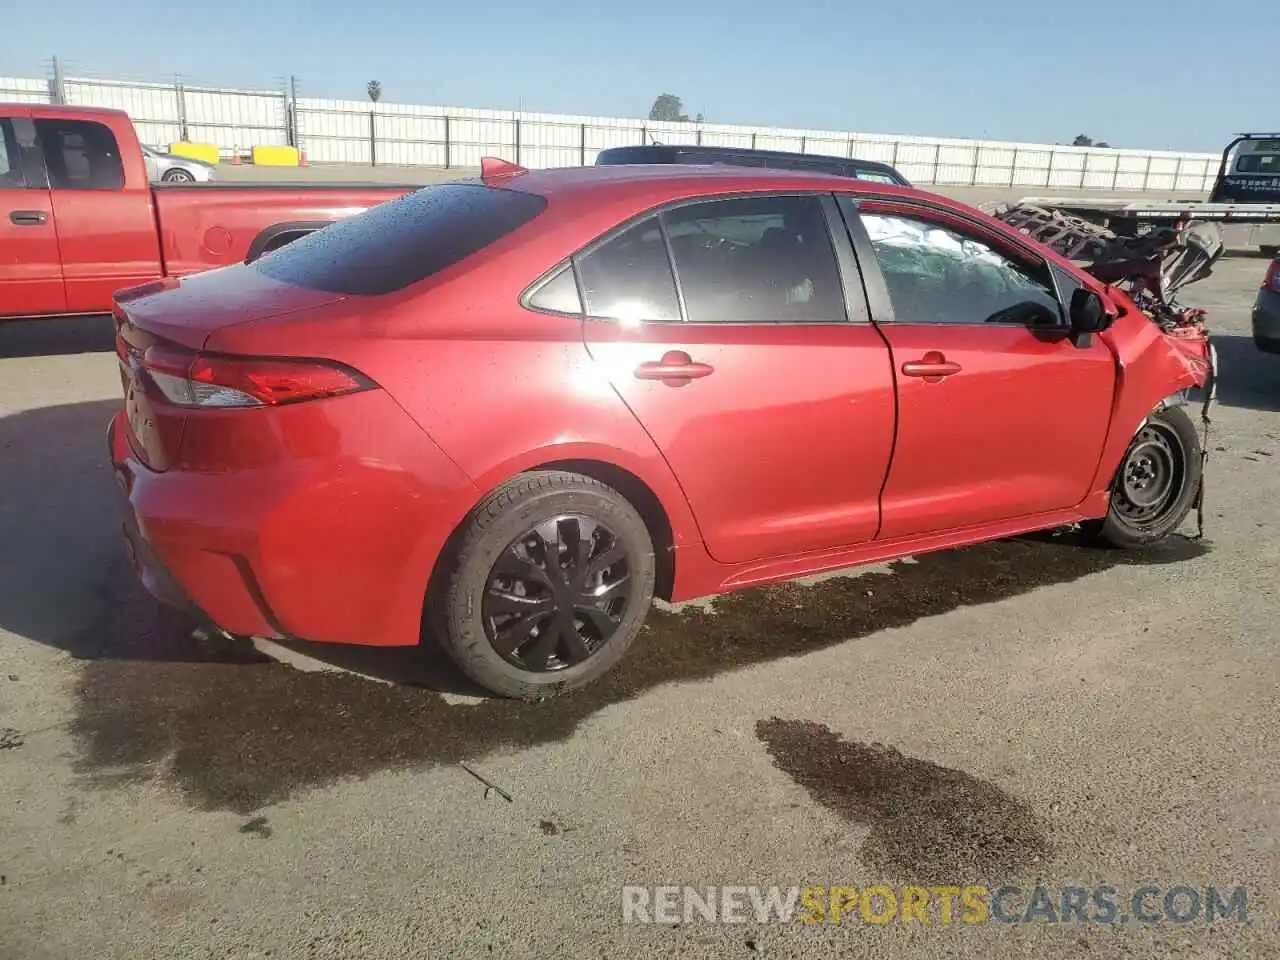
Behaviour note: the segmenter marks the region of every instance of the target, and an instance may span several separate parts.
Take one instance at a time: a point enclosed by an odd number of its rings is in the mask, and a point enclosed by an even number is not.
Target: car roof
[[[487,184],[545,196],[548,200],[596,198],[642,200],[660,203],[681,198],[728,193],[770,192],[792,190],[876,194],[937,201],[946,199],[916,188],[857,180],[834,174],[751,167],[669,164],[620,164],[538,169],[484,180]]]
[[[748,147],[738,147],[719,145],[670,144],[656,143],[605,148],[600,153],[605,154],[646,152],[658,155],[682,153],[697,153],[715,156],[732,156],[787,159],[801,158],[808,160],[892,171],[893,167],[885,162],[854,157],[845,157],[832,154],[801,152]]]
[[[10,103],[0,102],[0,114],[23,116],[34,113],[37,119],[43,114],[56,114],[59,118],[72,119],[93,119],[104,120],[108,118],[128,118],[128,112],[121,109],[96,106],[41,103]]]

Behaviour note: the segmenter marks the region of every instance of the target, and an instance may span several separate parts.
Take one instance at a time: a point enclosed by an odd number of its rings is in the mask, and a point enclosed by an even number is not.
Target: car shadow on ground
[[[474,691],[441,654],[296,645],[309,656],[397,682],[384,685],[342,670],[305,671],[263,656],[249,644],[205,644],[191,637],[192,621],[159,608],[139,587],[124,557],[105,438],[106,423],[119,404],[102,401],[38,409],[0,419],[0,442],[7,468],[0,473],[0,527],[10,534],[0,545],[0,627],[65,651],[85,662],[75,689],[74,731],[81,748],[78,770],[92,784],[151,779],[161,767],[198,808],[251,812],[300,790],[392,767],[463,761],[500,748],[530,746],[564,739],[594,712],[666,683],[703,679],[731,670],[804,654],[961,608],[1015,596],[1045,585],[1073,581],[1119,565],[1193,562],[1207,547],[1179,537],[1159,550],[1132,553],[1093,547],[1070,532],[1055,531],[926,555],[853,576],[749,590],[717,598],[711,611],[695,605],[676,612],[657,608],[620,666],[582,691],[542,704],[488,698],[460,703],[443,692]]]
[[[114,320],[109,314],[85,316],[10,320],[0,320],[0,358],[32,357],[104,352],[114,350]]]
[[[1259,350],[1250,335],[1223,334],[1211,336],[1218,355],[1219,363],[1217,402],[1225,406],[1268,412],[1280,411],[1280,355],[1267,354]]]

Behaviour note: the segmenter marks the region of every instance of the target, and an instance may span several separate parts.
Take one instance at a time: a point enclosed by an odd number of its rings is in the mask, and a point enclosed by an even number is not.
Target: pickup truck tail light
[[[1262,285],[1263,289],[1280,293],[1280,258],[1272,261],[1266,274]]]
[[[202,353],[172,346],[152,346],[143,353],[142,365],[153,382],[172,404],[190,408],[245,408],[277,406],[365,391],[376,387],[373,381],[351,368],[330,361],[283,358],[263,358]]]

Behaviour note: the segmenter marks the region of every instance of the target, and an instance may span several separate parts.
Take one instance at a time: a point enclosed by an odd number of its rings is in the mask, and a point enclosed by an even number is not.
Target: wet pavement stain
[[[253,835],[266,840],[272,836],[273,831],[268,822],[268,818],[260,816],[247,821],[238,828],[238,833]]]
[[[387,684],[336,671],[305,672],[265,658],[250,646],[214,648],[190,640],[191,624],[146,597],[123,560],[112,566],[102,618],[69,646],[88,661],[77,685],[77,716],[72,726],[83,750],[77,768],[89,783],[108,787],[165,775],[197,808],[249,814],[301,791],[391,768],[460,763],[497,749],[529,747],[568,738],[591,713],[667,682],[703,679],[729,670],[802,654],[967,606],[1011,597],[1044,585],[1068,582],[1123,564],[1177,563],[1205,552],[1202,543],[1179,539],[1156,551],[1132,553],[1087,546],[1070,534],[1037,535],[930,554],[856,577],[831,578],[810,587],[791,583],[717,597],[714,614],[692,606],[678,613],[654,609],[644,630],[616,669],[579,692],[539,704],[489,698],[475,705],[450,702],[441,692],[478,693],[438,650],[378,651],[377,656],[426,658],[424,685]]]
[[[859,858],[879,878],[921,885],[1000,882],[1024,869],[1041,865],[1054,854],[1044,826],[1028,805],[990,783],[963,772],[907,756],[892,747],[845,740],[824,725],[808,721],[775,719],[759,721],[755,730],[776,766],[804,788],[815,802],[852,823],[871,827]]]

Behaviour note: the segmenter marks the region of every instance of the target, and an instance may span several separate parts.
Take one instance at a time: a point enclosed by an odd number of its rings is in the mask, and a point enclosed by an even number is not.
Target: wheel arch
[[[655,593],[661,599],[670,601],[675,577],[675,560],[674,535],[670,517],[660,498],[642,478],[628,470],[613,463],[592,459],[561,459],[547,462],[522,472],[526,473],[535,470],[558,470],[587,476],[617,490],[639,513],[647,528],[654,548],[657,571]]]
[[[1105,496],[1129,445],[1148,417],[1165,407],[1188,404],[1188,391],[1204,386],[1207,382],[1208,364],[1202,369],[1189,353],[1190,343],[1184,344],[1163,333],[1147,317],[1139,315],[1124,318],[1106,334],[1116,356],[1116,390],[1113,404],[1111,425],[1091,488],[1095,497]]]
[[[1133,439],[1153,415],[1169,407],[1185,407],[1190,405],[1186,387],[1181,387],[1171,393],[1154,392],[1139,403],[1131,402],[1132,408],[1123,414],[1117,414],[1107,441],[1106,449],[1093,482],[1094,492],[1099,494],[1109,492],[1116,474]]]
[[[476,486],[480,492],[475,503],[457,522],[436,558],[429,575],[426,593],[428,605],[435,592],[446,579],[444,575],[453,561],[476,507],[503,485],[522,475],[540,471],[563,471],[587,476],[613,488],[637,510],[646,526],[654,547],[657,570],[655,593],[660,599],[669,600],[674,586],[675,570],[675,548],[678,527],[673,524],[671,512],[650,483],[636,472],[613,461],[590,456],[546,456],[499,473]]]
[[[330,225],[333,221],[293,221],[274,224],[261,231],[250,244],[245,257],[245,263],[254,262],[266,253],[325,227]]]

